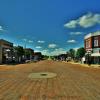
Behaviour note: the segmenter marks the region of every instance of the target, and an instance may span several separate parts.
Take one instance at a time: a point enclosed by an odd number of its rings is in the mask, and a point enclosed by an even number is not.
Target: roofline
[[[90,33],[84,36],[84,39],[87,39],[94,36],[99,36],[100,35],[100,31],[96,31],[98,32]]]
[[[0,39],[0,41],[3,41],[13,45],[13,43],[3,39]]]

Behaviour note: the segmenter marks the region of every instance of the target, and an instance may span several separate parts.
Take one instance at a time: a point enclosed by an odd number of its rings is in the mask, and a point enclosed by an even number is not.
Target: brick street
[[[15,65],[8,65],[0,66],[0,100],[100,100],[100,69],[98,69],[83,67],[80,65],[72,64],[65,62],[61,62],[49,60],[45,60],[47,61],[41,61],[36,63],[32,63]],[[58,76],[51,78],[28,78],[29,74],[33,73],[37,73],[40,72],[49,72],[54,73]]]

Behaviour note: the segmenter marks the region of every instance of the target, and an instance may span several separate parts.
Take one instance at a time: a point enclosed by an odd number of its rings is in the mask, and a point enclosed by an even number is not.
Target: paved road
[[[40,61],[42,62],[35,63],[18,65],[14,66],[0,66],[0,100],[100,100],[100,69],[96,69],[83,67],[79,65],[76,65],[68,63],[63,62],[49,61]],[[38,78],[34,79],[29,77],[30,74],[36,72],[34,73],[43,72],[49,72],[56,73],[57,75],[56,77],[50,78]]]

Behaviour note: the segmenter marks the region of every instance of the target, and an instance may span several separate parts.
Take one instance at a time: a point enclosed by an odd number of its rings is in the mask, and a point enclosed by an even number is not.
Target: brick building
[[[100,32],[99,31],[97,32],[91,33],[86,35],[84,38],[84,44],[86,52],[86,56],[89,55],[89,57],[91,60],[91,62],[96,63],[98,63],[99,65],[100,61]]]

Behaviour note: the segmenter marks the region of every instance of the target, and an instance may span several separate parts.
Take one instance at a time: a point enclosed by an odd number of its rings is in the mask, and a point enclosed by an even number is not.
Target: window
[[[98,40],[96,38],[94,41],[94,46],[98,46]]]
[[[90,40],[87,40],[86,43],[86,48],[90,48]]]

